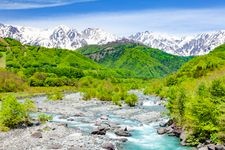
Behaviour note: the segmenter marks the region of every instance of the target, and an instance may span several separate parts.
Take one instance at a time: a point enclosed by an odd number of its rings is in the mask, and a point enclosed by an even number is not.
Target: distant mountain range
[[[203,55],[208,53],[216,47],[220,45],[225,43],[225,30],[215,32],[199,34],[195,36],[191,37],[183,37],[181,38],[164,34],[151,32],[147,31],[138,33],[127,37],[120,37],[109,33],[101,29],[97,28],[88,28],[82,31],[78,31],[75,29],[64,26],[60,26],[50,29],[41,29],[19,26],[15,26],[0,24],[0,37],[9,37],[18,40],[24,44],[36,45],[41,46],[52,48],[63,48],[68,49],[75,50],[86,45],[102,45],[111,42],[123,39],[126,39],[126,41],[138,42],[153,48],[157,48],[174,55],[186,56]]]

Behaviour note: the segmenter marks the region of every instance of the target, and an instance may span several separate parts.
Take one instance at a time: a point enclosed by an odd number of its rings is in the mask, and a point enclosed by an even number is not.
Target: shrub
[[[134,107],[138,101],[138,97],[134,94],[130,94],[126,96],[125,99],[125,103],[129,105],[130,107]]]
[[[121,97],[118,95],[120,94],[114,93],[112,97],[112,102],[117,105],[120,106],[122,106],[121,101]]]
[[[48,121],[52,120],[52,116],[51,115],[47,115],[47,114],[42,113],[38,115],[38,120],[42,123],[44,123]]]
[[[214,80],[212,83],[210,90],[210,91],[212,95],[213,96],[217,97],[221,97],[225,96],[225,85],[221,82],[223,81],[218,80]]]
[[[52,94],[50,94],[48,95],[48,99],[53,101],[62,100],[64,96],[63,95],[61,92],[56,92]]]
[[[3,99],[1,108],[0,113],[0,123],[1,129],[7,129],[3,127],[14,128],[18,125],[22,123],[28,123],[29,119],[29,115],[28,114],[29,112],[34,110],[35,108],[35,106],[33,102],[29,100],[27,100],[23,103],[19,103],[16,98],[12,96],[9,96],[4,99]]]

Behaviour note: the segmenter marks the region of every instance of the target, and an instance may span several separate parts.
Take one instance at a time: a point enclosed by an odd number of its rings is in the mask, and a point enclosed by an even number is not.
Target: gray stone
[[[42,133],[38,131],[37,131],[35,132],[31,135],[33,138],[42,138]]]
[[[208,150],[208,148],[209,147],[206,146],[198,148],[198,150]]]
[[[108,120],[108,117],[104,115],[99,118],[102,120]]]
[[[71,117],[72,118],[68,118],[67,121],[75,121],[75,119]]]
[[[213,144],[209,144],[208,146],[207,144],[208,150],[215,150],[215,145]]]
[[[55,143],[50,145],[46,148],[49,149],[61,149],[63,146],[62,145],[58,143]]]
[[[225,146],[221,145],[216,145],[215,148],[215,150],[225,150]]]
[[[185,131],[183,129],[182,131],[179,138],[180,138],[181,142],[181,145],[186,146],[187,145],[186,142],[187,137]]]
[[[105,143],[102,145],[102,149],[103,148],[107,150],[115,150],[115,146],[111,143]]]
[[[127,142],[129,140],[126,138],[120,138],[116,140],[123,142]]]
[[[157,133],[161,135],[167,133],[167,132],[166,128],[158,128],[157,131]]]
[[[115,133],[117,136],[121,136],[128,137],[132,136],[130,132],[129,134],[129,131],[125,131],[124,129],[119,129],[115,131]]]
[[[106,133],[106,131],[104,130],[94,129],[91,133],[91,134],[98,135],[105,135]]]

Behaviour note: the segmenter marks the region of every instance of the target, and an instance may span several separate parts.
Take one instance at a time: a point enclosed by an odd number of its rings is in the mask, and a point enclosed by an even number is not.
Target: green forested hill
[[[162,77],[179,69],[179,67],[190,59],[190,57],[181,57],[168,54],[160,50],[147,47],[139,44],[131,43],[116,43],[116,42],[100,46],[94,45],[84,47],[79,49],[78,51],[83,54],[103,65],[110,68],[117,68],[115,69],[121,68],[125,70],[132,70],[134,73],[135,77],[148,78]]]
[[[120,78],[131,77],[132,75],[131,71],[125,71],[121,69],[113,69],[107,68],[99,64],[77,52],[62,49],[48,48],[36,46],[23,45],[19,42],[15,40],[8,38],[0,39],[0,54],[2,54],[0,58],[0,65],[4,68],[5,66],[7,70],[18,74],[25,79],[28,80],[31,86],[52,86],[69,85],[73,85],[75,80],[81,78],[85,76],[93,76],[91,77],[102,79],[110,77],[118,77]]]
[[[203,56],[199,56],[194,58],[185,64],[175,73],[167,77],[163,80],[157,81],[152,82],[150,86],[146,89],[145,93],[153,93],[159,95],[168,99],[167,107],[170,111],[170,115],[174,120],[177,124],[183,127],[188,131],[187,142],[193,145],[198,145],[199,143],[203,143],[207,140],[210,140],[214,143],[221,144],[225,144],[225,113],[224,109],[225,103],[225,45],[221,45],[215,49],[207,55]]]

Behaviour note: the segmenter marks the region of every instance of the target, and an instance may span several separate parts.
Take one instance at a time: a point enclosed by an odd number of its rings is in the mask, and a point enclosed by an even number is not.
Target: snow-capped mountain
[[[191,39],[190,41],[190,39],[182,44],[180,48],[175,51],[176,54],[188,56],[189,55],[193,55],[191,56],[198,55],[203,55],[208,53],[215,48],[220,45],[225,43],[225,30],[220,30],[222,31],[207,33],[199,34]]]
[[[153,48],[158,48],[165,51],[165,52],[169,53],[174,54],[174,53],[178,48],[179,50],[179,44],[181,41],[182,40],[176,37],[172,36],[170,36],[165,34],[149,32],[150,31],[146,31],[144,32],[139,32],[136,34],[130,36],[129,39],[138,42],[143,43],[145,45],[149,46]]]
[[[24,44],[37,45],[47,47],[63,48],[68,49],[75,50],[85,45],[96,44],[106,44],[106,43],[120,40],[124,38],[128,40],[144,44],[153,48],[157,48],[162,50],[168,53],[178,55],[184,56],[197,55],[203,55],[208,53],[216,47],[220,45],[225,43],[225,29],[217,32],[199,34],[195,36],[179,37],[174,36],[160,33],[149,32],[149,31],[137,33],[128,37],[119,37],[109,33],[101,29],[97,28],[88,28],[82,31],[77,31],[76,29],[70,28],[66,26],[60,26],[50,29],[39,29],[27,27],[15,26],[0,24],[0,37],[9,37],[18,40]]]
[[[43,30],[34,28],[17,26],[13,26],[0,24],[0,37],[9,37],[18,40],[24,44],[38,45],[52,48],[53,47],[58,48],[62,48],[74,50],[81,47],[85,45],[94,44],[105,44],[119,39],[119,38],[112,34],[108,33],[101,29],[96,28],[92,28],[84,29],[86,30],[80,32],[75,29],[67,27],[62,25],[54,28],[52,29],[47,29]]]
[[[225,30],[220,30],[222,31],[207,33],[199,34],[195,36],[191,37],[189,36],[180,38],[172,36],[166,34],[156,33],[145,31],[147,32],[138,33],[129,37],[129,39],[139,42],[151,47],[156,48],[162,49],[164,51],[168,53],[177,55],[186,56],[203,55],[208,53],[216,47],[220,45],[225,43]]]

